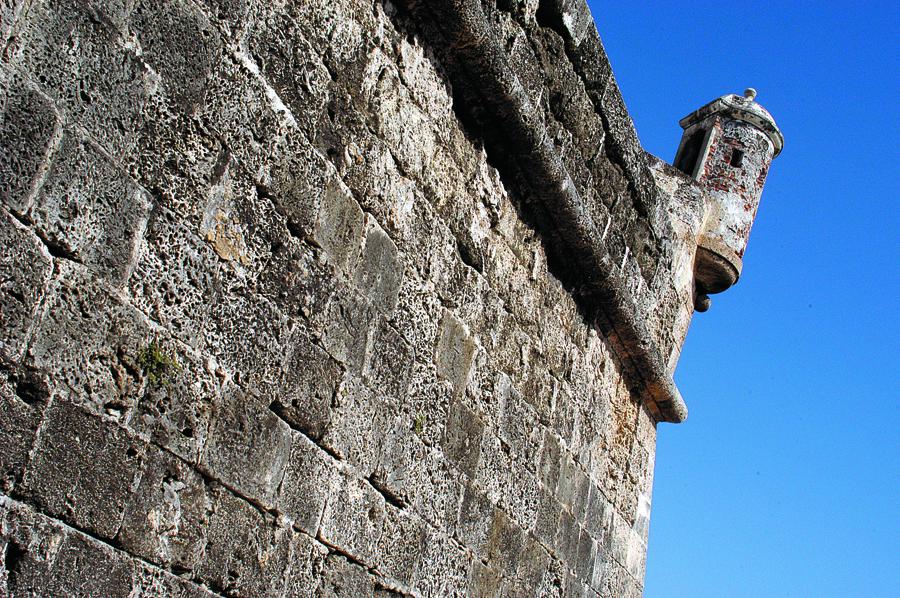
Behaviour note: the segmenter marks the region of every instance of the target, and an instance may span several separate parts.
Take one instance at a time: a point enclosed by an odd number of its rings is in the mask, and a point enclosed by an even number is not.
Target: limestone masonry
[[[640,596],[645,567],[657,422],[682,422],[688,411],[671,378],[693,312],[735,282],[769,165],[784,143],[772,117],[748,94],[724,96],[688,116],[673,168],[641,149],[585,0],[5,0],[0,9],[0,596]]]

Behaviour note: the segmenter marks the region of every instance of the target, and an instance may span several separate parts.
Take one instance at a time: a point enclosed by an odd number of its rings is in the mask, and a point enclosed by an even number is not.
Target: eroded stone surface
[[[220,0],[34,2],[2,4],[0,83],[0,365],[0,594],[297,596],[638,595],[644,574],[657,414],[625,368],[604,307],[587,301],[599,280],[579,278],[595,245],[575,243],[542,206],[552,172],[521,171],[530,151],[544,151],[583,201],[583,216],[618,286],[612,289],[672,368],[690,319],[691,243],[701,222],[691,185],[669,183],[641,149],[583,1],[472,3],[488,9],[478,24],[505,52],[504,82],[516,81],[547,146],[506,122],[484,122],[487,107],[460,70],[458,47],[440,41],[429,3]]]

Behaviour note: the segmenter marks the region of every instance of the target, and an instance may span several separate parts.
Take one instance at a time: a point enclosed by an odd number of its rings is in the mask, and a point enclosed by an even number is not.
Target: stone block
[[[542,485],[543,489],[555,494],[560,474],[560,460],[564,450],[561,446],[559,437],[550,429],[545,429],[543,435],[543,441],[538,469],[538,478]]]
[[[268,301],[260,297],[252,297],[244,288],[238,292],[223,294],[221,300],[211,307],[207,326],[204,331],[205,353],[213,356],[226,373],[231,376],[243,387],[262,397],[269,397],[281,390],[282,374],[289,356],[294,323]]]
[[[219,594],[244,596],[274,597],[283,595],[290,565],[294,535],[290,528],[283,527],[270,515],[262,513],[224,488],[218,487],[215,491],[212,511],[209,515],[205,555],[196,573],[197,579],[216,589]]]
[[[182,222],[183,218],[167,208],[157,207],[150,217],[143,243],[141,243],[134,270],[128,282],[127,291],[134,305],[151,319],[165,327],[176,337],[194,348],[199,348],[203,341],[203,334],[211,307],[221,296],[221,277],[218,271],[218,259],[213,250]]]
[[[215,598],[219,596],[203,586],[164,570],[136,560],[136,569],[130,596],[152,596],[162,598]]]
[[[535,471],[540,459],[540,449],[542,429],[533,409],[522,399],[520,394],[510,385],[502,385],[495,399],[500,403],[500,419],[497,432],[502,442],[509,446],[513,454],[524,463],[531,472]]]
[[[361,255],[353,276],[354,282],[362,294],[382,313],[390,313],[396,308],[403,275],[403,265],[396,246],[393,241],[375,220],[367,214],[365,225],[365,238]]]
[[[540,492],[540,499],[538,505],[537,516],[533,530],[534,535],[539,542],[549,550],[556,551],[556,539],[560,524],[560,518],[562,507],[551,492],[545,490]]]
[[[258,291],[262,296],[268,299],[285,314],[294,317],[301,317],[307,321],[311,334],[321,336],[324,329],[330,322],[327,317],[329,305],[334,297],[346,288],[346,284],[339,280],[337,271],[325,258],[322,251],[300,241],[293,236],[288,239],[273,241],[271,257],[257,279]]]
[[[213,370],[213,362],[201,363],[201,356],[183,349],[172,340],[167,342],[155,341],[141,348],[138,355],[146,360],[152,353],[152,347],[159,347],[161,354],[175,360],[160,381],[147,380],[128,426],[139,434],[148,436],[153,442],[192,464],[198,463],[201,450],[208,438],[210,421],[213,405],[219,395],[220,381]]]
[[[136,250],[145,230],[152,203],[148,194],[114,166],[98,147],[71,131],[67,130],[43,186],[35,199],[30,215],[53,251],[63,257],[83,263],[114,284],[122,284],[130,274],[136,261]]]
[[[512,460],[500,441],[492,432],[486,431],[482,436],[479,460],[475,476],[475,481],[488,495],[493,503],[500,503],[508,491],[508,487],[511,483],[512,469]]]
[[[321,439],[330,425],[335,407],[335,398],[343,377],[342,370],[336,361],[302,332],[293,337],[290,356],[282,373],[271,408],[293,428],[316,440]]]
[[[389,316],[389,320],[396,330],[400,332],[413,348],[416,355],[429,355],[434,349],[434,344],[438,334],[440,321],[443,310],[439,299],[435,296],[433,286],[423,280],[415,269],[410,268],[402,281],[398,297],[398,305],[394,312]]]
[[[463,490],[463,479],[439,450],[431,449],[426,452],[421,466],[413,473],[417,474],[412,485],[411,496],[412,508],[436,528],[451,534],[456,523]]]
[[[212,507],[212,498],[205,482],[187,463],[151,445],[148,449],[139,485],[129,498],[125,510],[122,526],[117,539],[119,545],[128,552],[158,565],[178,570],[193,571],[202,562],[210,511]]]
[[[155,85],[156,75],[132,52],[124,48],[114,24],[123,20],[121,3],[41,1],[32,3],[31,8],[18,24],[19,43],[12,53],[12,61],[31,74],[51,97],[58,101],[69,121],[77,121],[110,155],[121,156],[134,147],[136,134],[141,125],[142,110]]]
[[[0,190],[0,199],[7,208],[19,215],[25,214],[30,206],[35,192],[41,180],[51,153],[58,143],[60,135],[60,117],[52,101],[28,83],[20,76],[0,72]]]
[[[440,444],[448,416],[450,403],[453,399],[454,393],[450,383],[438,378],[435,364],[430,362],[425,363],[417,362],[413,365],[408,394],[400,407],[403,414],[407,417],[414,432],[427,446],[435,446]]]
[[[494,568],[487,565],[476,559],[473,563],[466,595],[479,598],[486,598],[514,594],[500,592],[503,585],[503,580],[501,572]]]
[[[588,584],[592,575],[593,565],[598,549],[596,544],[587,531],[581,529],[578,535],[578,545],[575,559],[572,563],[576,576],[582,583]]]
[[[416,433],[416,422],[411,422],[403,415],[397,415],[389,419],[383,431],[384,437],[378,460],[369,478],[370,482],[381,492],[389,497],[397,504],[408,504],[417,493],[419,483],[429,450]]]
[[[139,364],[141,352],[153,342],[156,334],[144,317],[94,281],[90,273],[67,260],[56,262],[60,273],[58,280],[51,285],[43,318],[35,329],[27,360],[29,366],[47,372],[49,385],[56,392],[94,412],[127,422],[140,396],[146,377]],[[165,353],[176,360],[177,351],[163,341]]]
[[[291,554],[290,570],[284,592],[284,596],[313,596],[321,578],[320,573],[325,567],[325,561],[329,554],[327,547],[303,533],[296,533]]]
[[[248,44],[253,54],[260,58],[262,72],[291,112],[301,129],[311,138],[319,123],[327,115],[326,109],[333,83],[328,70],[322,61],[320,54],[299,30],[309,16],[303,12],[310,11],[309,7],[299,7],[290,4],[270,10],[271,14],[257,20],[248,37]]]
[[[332,554],[325,558],[322,570],[319,575],[317,591],[315,595],[322,598],[368,598],[374,596],[375,585],[374,579],[364,568],[342,556]]]
[[[338,474],[336,461],[301,433],[293,433],[291,453],[276,501],[276,508],[290,520],[295,528],[313,537],[317,534],[329,490]]]
[[[500,509],[495,509],[490,523],[486,553],[486,561],[508,578],[514,577],[518,567],[525,537],[523,531],[510,518],[507,514]]]
[[[379,558],[378,571],[393,581],[408,587],[412,584],[416,565],[425,550],[424,543],[427,537],[428,525],[417,516],[408,510],[395,508],[391,505],[386,505],[384,525],[378,548]]]
[[[37,430],[43,418],[43,412],[49,398],[49,389],[39,373],[27,370],[19,370],[11,372],[0,371],[0,491],[9,494],[21,480],[32,448]]]
[[[35,595],[46,590],[48,584],[52,577],[53,564],[67,535],[65,528],[58,522],[38,514],[32,508],[0,494],[0,558],[0,594],[6,596]]]
[[[365,298],[352,291],[335,295],[329,306],[322,341],[327,351],[347,369],[355,373],[361,372],[366,357],[371,347],[371,338],[378,314]]]
[[[290,456],[292,438],[289,426],[254,398],[233,385],[228,385],[214,407],[208,440],[205,445],[200,463],[202,470],[212,477],[223,482],[245,496],[270,508],[274,506],[276,493],[282,481]]]
[[[457,398],[452,401],[448,415],[441,444],[441,448],[448,459],[464,474],[470,479],[474,479],[477,469],[480,456],[482,434],[485,426],[480,417],[468,406],[461,399]]]
[[[476,485],[469,483],[464,488],[454,536],[478,557],[484,559],[487,553],[490,536],[491,524],[496,507],[490,500]]]
[[[550,560],[549,552],[531,535],[525,534],[523,544],[515,574],[515,578],[522,593],[526,593],[530,595],[537,595],[537,591],[548,568]]]
[[[409,387],[411,372],[415,357],[412,347],[405,340],[394,328],[382,319],[373,331],[371,349],[367,355],[363,370],[363,377],[369,387],[377,393],[395,400],[405,398]]]
[[[430,596],[462,597],[466,595],[473,560],[471,554],[454,542],[451,537],[441,532],[429,530],[425,543],[425,550],[417,565],[414,577],[414,585],[423,595]]]
[[[330,497],[326,504],[318,537],[325,544],[337,548],[340,552],[351,556],[355,560],[373,567],[378,561],[378,548],[385,521],[385,500],[369,483],[356,477],[349,472],[343,471],[341,476],[336,476],[329,490]]]
[[[126,502],[132,491],[132,486],[138,478],[145,448],[142,442],[108,420],[90,414],[71,404],[57,400],[49,407],[22,484],[22,493],[45,513],[64,520],[101,538],[110,539],[116,536],[121,524]]]
[[[314,151],[296,128],[296,121],[274,92],[259,74],[259,65],[245,50],[232,48],[231,56],[219,62],[209,78],[204,102],[197,114],[245,167],[252,179],[280,202],[288,199],[292,189],[298,189],[299,209],[318,205],[309,203],[303,192],[313,189],[324,189],[324,185],[308,185],[310,178],[318,175],[319,169],[309,160]],[[302,223],[314,222],[315,211],[309,212],[304,211],[297,220],[294,214],[286,214],[302,228]]]
[[[333,454],[347,461],[359,470],[362,477],[369,477],[381,459],[387,434],[394,421],[388,404],[382,396],[371,391],[354,376],[348,373],[344,377],[340,387],[335,395],[330,423],[319,443]]]
[[[0,244],[4,249],[0,259],[0,312],[3,324],[0,334],[0,361],[15,364],[21,361],[29,334],[38,316],[38,308],[47,291],[53,271],[52,261],[46,250],[35,235],[4,210],[0,210]]]
[[[538,507],[540,499],[540,488],[537,479],[520,460],[511,462],[511,468],[513,472],[521,472],[515,477],[510,477],[516,481],[506,487],[501,496],[501,504],[515,522],[524,529],[531,529],[536,520]]]
[[[456,394],[462,394],[467,386],[471,371],[475,349],[475,342],[466,326],[449,311],[445,311],[441,323],[441,327],[435,350],[435,361],[439,375],[451,382]]]
[[[168,0],[164,2],[142,0],[135,3],[131,21],[131,26],[136,35],[142,51],[141,57],[160,75],[163,91],[181,111],[190,114],[203,102],[207,86],[207,81],[217,61],[221,59],[222,42],[218,32],[203,13],[192,4],[183,0]]]
[[[588,497],[584,520],[584,526],[592,536],[594,538],[599,541],[603,539],[605,530],[608,529],[608,520],[611,516],[613,507],[598,486],[591,484]]]
[[[36,589],[49,595],[65,596],[103,596],[111,598],[126,598],[132,595],[132,586],[136,563],[126,555],[85,535],[74,533],[67,533],[56,554],[49,576],[38,582]]]
[[[336,269],[349,274],[360,258],[367,223],[363,212],[348,189],[338,180],[329,182],[325,189],[317,215],[313,240],[325,250]]]

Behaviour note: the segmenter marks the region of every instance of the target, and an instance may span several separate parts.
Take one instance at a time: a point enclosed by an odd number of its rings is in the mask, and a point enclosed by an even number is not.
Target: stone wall
[[[619,334],[622,313],[647,328],[656,360],[673,365],[690,316],[673,228],[583,2],[486,1],[482,23],[501,47],[546,137],[588,210],[603,262],[585,266],[520,159],[485,98],[424,3],[395,4],[379,0],[3,0],[0,46],[0,290],[0,593],[15,595],[431,596],[494,595],[638,596],[642,591],[658,410],[648,398]],[[597,267],[607,278],[583,278]]]

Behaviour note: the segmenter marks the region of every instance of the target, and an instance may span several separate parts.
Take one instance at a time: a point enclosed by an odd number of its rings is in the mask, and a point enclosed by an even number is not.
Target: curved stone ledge
[[[522,179],[518,191],[536,203],[539,212],[550,218],[537,218],[540,231],[549,241],[548,248],[562,263],[571,264],[562,275],[570,279],[567,286],[577,285],[575,297],[609,337],[625,367],[630,382],[660,421],[679,423],[687,418],[687,407],[665,365],[663,354],[646,325],[647,315],[605,241],[604,223],[596,221],[541,123],[542,119],[509,63],[506,52],[493,34],[480,2],[473,0],[444,0],[409,6],[419,19],[432,24],[432,43],[438,43],[451,69],[454,85],[460,85],[475,93],[488,113],[483,119],[498,122],[503,135],[487,133],[489,149]],[[595,55],[597,62],[605,62],[605,56]],[[639,147],[632,149],[644,157]]]

